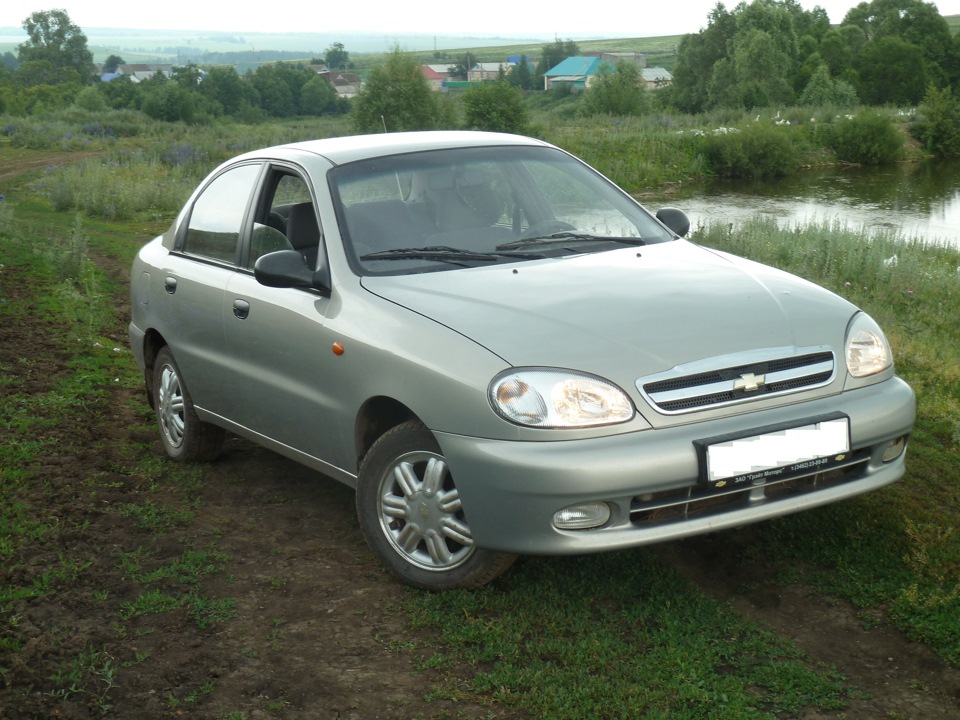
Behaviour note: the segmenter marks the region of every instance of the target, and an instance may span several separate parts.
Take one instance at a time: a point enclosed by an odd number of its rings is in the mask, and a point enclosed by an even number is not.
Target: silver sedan
[[[690,226],[683,213],[666,207],[654,216],[611,182],[563,150],[531,138],[487,133],[434,132],[336,138],[281,146],[244,154],[220,166],[199,186],[167,232],[144,246],[133,263],[131,340],[167,455],[178,461],[214,460],[229,430],[354,487],[359,523],[372,550],[392,573],[411,585],[433,589],[482,586],[503,572],[518,554],[582,553],[631,547],[729,528],[848,498],[900,479],[915,412],[914,392],[895,375],[891,350],[878,324],[854,305],[803,279],[684,240]]]

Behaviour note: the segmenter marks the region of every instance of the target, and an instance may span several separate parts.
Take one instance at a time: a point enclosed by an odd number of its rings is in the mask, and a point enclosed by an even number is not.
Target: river
[[[870,233],[895,232],[904,237],[934,244],[947,244],[960,248],[960,161],[941,161],[900,164],[876,168],[853,167],[805,170],[790,178],[772,181],[719,181],[684,183],[666,190],[644,194],[640,199],[652,212],[667,205],[683,209],[691,219],[692,227],[717,221],[737,224],[758,214],[775,218],[782,226],[837,221],[851,229],[864,229]]]

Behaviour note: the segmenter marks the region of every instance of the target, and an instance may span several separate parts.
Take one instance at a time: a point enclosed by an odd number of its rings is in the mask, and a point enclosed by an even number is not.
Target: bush
[[[714,175],[721,177],[752,179],[775,178],[785,177],[795,171],[799,165],[802,151],[796,141],[796,133],[787,128],[758,124],[754,124],[742,129],[722,128],[702,136],[703,153]]]
[[[940,157],[960,157],[960,100],[953,98],[950,87],[940,90],[930,87],[919,110],[920,119],[911,129],[911,134],[923,144],[925,150]]]
[[[615,71],[602,64],[598,78],[586,95],[585,103],[588,112],[596,114],[607,114],[620,116],[641,115],[647,110],[648,103],[640,70],[637,64],[621,60],[617,65]]]
[[[525,132],[527,127],[527,115],[521,91],[518,87],[513,86],[505,80],[499,80],[495,82],[485,83],[469,88],[464,94],[465,118],[466,126],[472,129],[502,132],[521,133]]]
[[[895,162],[903,158],[904,146],[904,139],[897,129],[891,117],[875,111],[870,111],[842,118],[835,124],[832,141],[832,149],[840,161],[868,165],[876,165]]]
[[[93,112],[102,112],[107,110],[107,103],[103,94],[95,86],[88,86],[78,93],[73,103],[80,109]]]

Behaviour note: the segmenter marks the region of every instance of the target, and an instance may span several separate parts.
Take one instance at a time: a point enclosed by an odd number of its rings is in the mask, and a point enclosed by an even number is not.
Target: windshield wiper
[[[360,256],[360,260],[391,260],[414,259],[428,259],[454,262],[463,260],[482,261],[497,261],[500,256],[495,254],[485,253],[446,246],[429,246],[423,247],[398,248],[374,252]]]
[[[602,236],[569,231],[561,231],[546,235],[520,239],[496,246],[496,250],[509,250],[538,245],[573,242],[613,242],[638,246],[646,245],[641,237],[624,237]]]

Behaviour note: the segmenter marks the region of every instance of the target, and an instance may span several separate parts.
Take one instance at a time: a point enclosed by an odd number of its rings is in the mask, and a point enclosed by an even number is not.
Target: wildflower
[[[912,296],[914,293],[915,292],[911,289],[912,290],[906,290],[907,294]]]
[[[5,196],[2,194],[0,194],[0,202],[3,202],[1,201],[5,200]]]
[[[844,283],[846,287],[851,287],[852,285],[852,283],[848,281]]]

